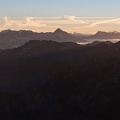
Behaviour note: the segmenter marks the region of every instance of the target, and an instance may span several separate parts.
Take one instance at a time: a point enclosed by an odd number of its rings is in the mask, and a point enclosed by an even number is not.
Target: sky
[[[58,28],[60,28],[71,33],[76,32],[89,34],[94,33],[98,31],[120,31],[120,13],[119,15],[120,9],[120,0],[0,0],[0,31],[8,29],[17,30],[30,30],[38,32],[49,32],[53,31]]]

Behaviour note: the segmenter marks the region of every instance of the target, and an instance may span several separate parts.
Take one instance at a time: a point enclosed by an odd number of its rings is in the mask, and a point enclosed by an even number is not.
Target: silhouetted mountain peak
[[[59,28],[55,30],[54,33],[57,34],[66,33],[66,32],[62,30]]]

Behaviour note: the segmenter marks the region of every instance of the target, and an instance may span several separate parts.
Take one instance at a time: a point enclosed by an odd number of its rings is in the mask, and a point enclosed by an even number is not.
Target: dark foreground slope
[[[91,46],[81,46],[74,43],[60,43],[49,41],[30,41],[21,47],[14,49],[2,51],[0,53],[0,117],[1,120],[46,120],[120,120],[120,110],[119,112],[120,104],[120,43],[111,44],[103,43]]]

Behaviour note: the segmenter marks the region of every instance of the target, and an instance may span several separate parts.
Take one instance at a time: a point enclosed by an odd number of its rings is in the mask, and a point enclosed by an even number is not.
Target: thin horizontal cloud
[[[91,23],[89,27],[94,27],[98,25],[103,24],[110,23],[111,25],[111,23],[115,24],[119,24],[120,22],[120,18],[115,18],[117,19],[111,19],[107,20],[99,21],[92,23]]]
[[[87,32],[89,31],[91,32],[89,33],[94,32],[97,30],[108,30],[108,28],[110,31],[110,27],[111,25],[111,30],[113,30],[113,26],[117,26],[120,25],[120,18],[110,17],[78,17],[71,15],[72,16],[66,15],[62,16],[48,17],[34,17],[16,18],[10,18],[6,16],[2,18],[0,18],[0,30],[11,29],[18,30],[22,29],[29,30],[27,29],[39,32],[44,31],[42,32],[46,32],[46,30],[52,31],[58,27],[59,27],[68,31],[69,32],[82,32],[83,30]],[[103,27],[104,24],[104,29]],[[109,26],[109,28],[107,27]]]
[[[34,21],[34,18],[32,17],[27,17],[23,20],[11,20],[7,18],[9,17],[5,16],[4,19],[4,23],[3,27],[5,28],[6,27],[10,27],[14,26],[18,27],[16,26],[21,27],[37,27],[46,26],[46,24],[42,24],[38,19],[38,21]]]

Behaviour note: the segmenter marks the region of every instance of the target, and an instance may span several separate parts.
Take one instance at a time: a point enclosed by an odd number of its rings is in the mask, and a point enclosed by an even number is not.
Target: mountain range
[[[92,35],[87,34],[89,35],[78,33],[71,34],[74,36],[81,39],[87,39],[89,42],[89,39],[102,39],[100,40],[105,39],[120,39],[120,32],[114,31],[115,32],[110,32],[98,31],[98,32]]]
[[[16,48],[31,40],[51,40],[59,42],[86,42],[86,40],[80,39],[71,35],[68,33],[58,28],[59,29],[55,30],[52,34],[52,32],[46,33],[37,33],[35,32],[22,30],[18,31],[7,30],[0,32],[0,47],[1,49]]]
[[[95,34],[93,35],[89,35],[78,33],[72,33],[74,34],[68,33],[64,31],[59,28],[54,31],[55,32],[40,33],[29,31],[23,30],[17,31],[9,30],[11,29],[5,30],[0,32],[0,49],[5,49],[16,48],[21,46],[27,42],[31,40],[50,40],[58,42],[74,42],[83,43],[87,43],[87,40],[89,43],[89,40],[94,39],[92,40],[97,39],[120,39],[120,33],[118,32],[105,32],[99,31]]]

